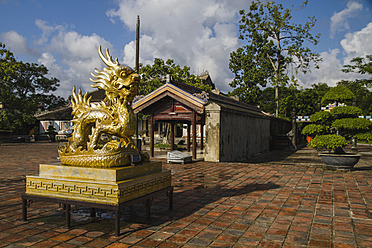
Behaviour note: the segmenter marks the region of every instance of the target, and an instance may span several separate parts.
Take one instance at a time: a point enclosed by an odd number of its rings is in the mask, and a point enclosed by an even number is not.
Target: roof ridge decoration
[[[200,92],[202,93],[194,93],[193,95],[204,101],[208,101],[209,99],[209,93],[205,91]]]

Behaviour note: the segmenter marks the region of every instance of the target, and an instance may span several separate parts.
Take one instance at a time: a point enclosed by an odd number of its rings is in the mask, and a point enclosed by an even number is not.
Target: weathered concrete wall
[[[205,111],[205,148],[204,159],[205,161],[218,162],[220,161],[220,132],[221,134],[220,125],[220,117],[221,107],[215,103],[211,103],[206,106]]]
[[[221,162],[234,161],[244,161],[250,158],[269,151],[270,147],[270,118],[259,113],[251,111],[245,109],[237,108],[221,104],[211,103],[205,107],[206,119],[206,148],[204,157],[205,161]]]

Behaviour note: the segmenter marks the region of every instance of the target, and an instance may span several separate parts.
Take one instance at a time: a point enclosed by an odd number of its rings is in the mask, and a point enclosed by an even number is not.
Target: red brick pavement
[[[57,157],[56,144],[50,143],[0,145],[0,247],[199,247],[372,247],[372,177],[369,156],[371,148],[366,150],[366,155],[354,171],[348,172],[324,171],[313,150],[302,149],[283,160],[283,152],[272,153],[250,163],[219,163],[197,162],[184,165],[172,164],[163,166],[172,170],[174,191],[174,210],[168,212],[166,198],[156,199],[152,206],[152,219],[150,223],[145,222],[145,211],[142,205],[135,205],[131,216],[127,210],[121,224],[121,237],[115,237],[113,231],[113,221],[108,218],[111,213],[100,212],[102,218],[90,218],[83,215],[84,209],[74,207],[72,229],[65,229],[62,211],[58,205],[34,202],[29,209],[29,221],[25,222],[21,221],[21,202],[20,198],[25,186],[24,176],[37,173],[39,163],[55,162]],[[281,161],[274,160],[275,156],[281,157]]]

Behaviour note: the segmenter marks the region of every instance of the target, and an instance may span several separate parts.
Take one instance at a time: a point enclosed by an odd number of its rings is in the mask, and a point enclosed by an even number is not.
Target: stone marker
[[[176,150],[167,153],[167,163],[180,163],[184,164],[192,161],[192,156],[186,153],[184,153]]]

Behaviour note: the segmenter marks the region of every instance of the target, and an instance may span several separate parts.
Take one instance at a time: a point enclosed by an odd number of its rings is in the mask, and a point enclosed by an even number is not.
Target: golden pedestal
[[[40,164],[39,176],[26,176],[26,194],[33,195],[37,195],[97,203],[116,205],[162,189],[171,186],[171,175],[169,170],[162,170],[161,162],[149,162],[141,165],[116,168],[90,168],[84,167],[66,166],[59,164]]]
[[[23,197],[22,216],[23,220],[27,220],[27,208],[29,201],[36,200],[62,203],[66,205],[66,226],[70,227],[70,205],[76,205],[115,210],[115,231],[118,236],[120,233],[120,210],[137,202],[145,202],[147,218],[150,218],[150,207],[152,199],[156,196],[165,193],[169,196],[169,208],[172,209],[173,203],[173,188],[171,185],[171,174],[169,170],[162,170],[162,166],[161,162],[148,162],[140,165],[115,168],[97,168],[68,166],[60,164],[40,164],[38,176],[26,176],[26,191]]]

